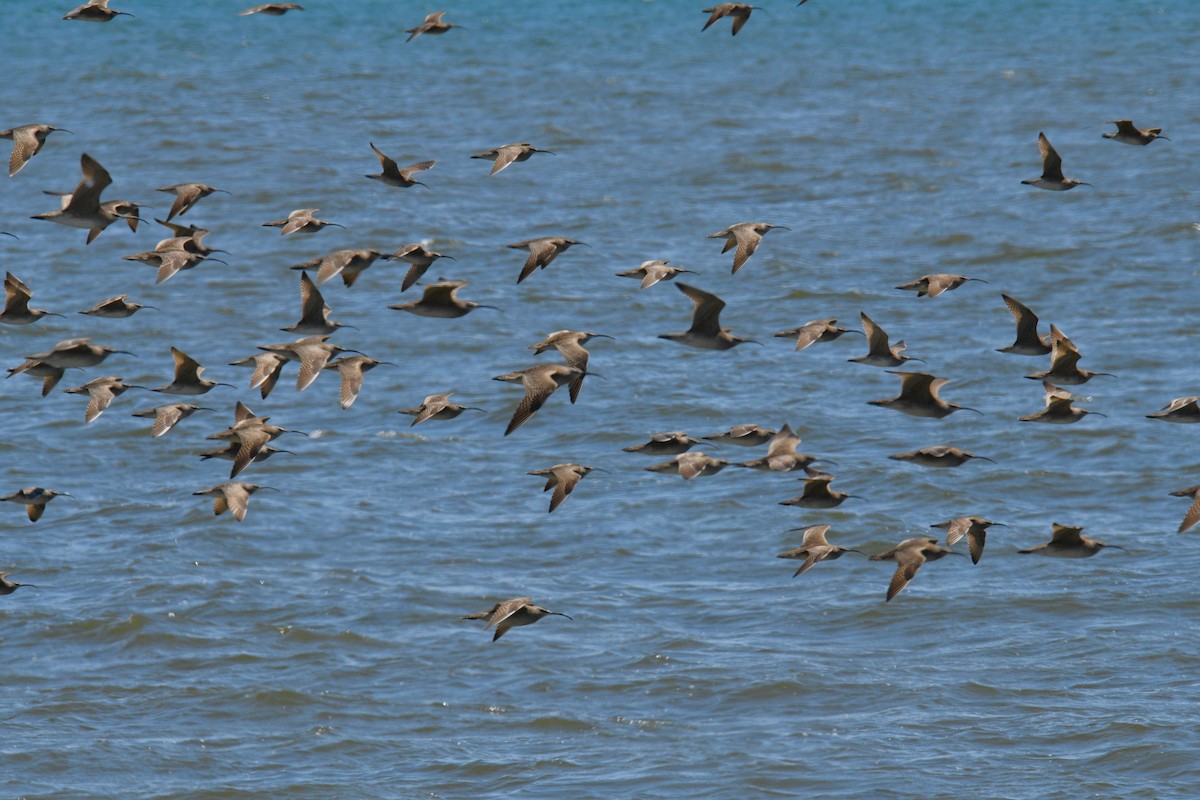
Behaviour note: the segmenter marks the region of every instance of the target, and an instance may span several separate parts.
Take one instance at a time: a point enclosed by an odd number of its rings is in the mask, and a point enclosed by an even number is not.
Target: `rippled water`
[[[731,39],[726,21],[701,34],[700,3],[468,3],[446,14],[465,28],[403,44],[403,31],[432,9],[408,3],[314,1],[286,18],[235,17],[241,3],[113,3],[137,15],[102,26],[65,23],[48,3],[5,3],[0,128],[41,120],[64,128],[0,193],[0,258],[50,311],[73,312],[119,292],[159,308],[120,322],[73,315],[0,331],[4,366],[76,335],[131,351],[61,385],[110,374],[153,386],[168,381],[173,344],[231,384],[202,398],[220,413],[194,416],[157,441],[131,413],[163,401],[132,390],[89,426],[80,400],[20,376],[0,383],[4,492],[35,484],[68,491],[35,526],[6,506],[0,569],[41,587],[0,598],[1,789],[9,797],[446,797],[1188,798],[1198,794],[1196,539],[1174,533],[1187,504],[1166,493],[1199,481],[1192,429],[1143,419],[1172,399],[1195,391],[1199,6],[1175,2],[774,2]],[[297,395],[289,377],[263,402],[229,362],[286,338],[300,306],[292,265],[344,246],[390,249],[414,240],[456,257],[429,272],[471,281],[463,296],[504,309],[446,321],[395,313],[402,269],[379,261],[351,288],[323,286],[345,345],[401,365],[371,372],[356,406],[341,412],[333,374]],[[28,220],[79,180],[79,153],[94,155],[115,178],[105,196],[170,208],[156,187],[196,179],[226,189],[188,212],[230,256],[154,286],[152,270],[119,257],[152,247],[158,231],[114,226],[85,248],[83,231]],[[741,422],[791,422],[806,449],[835,460],[839,487],[864,497],[823,513],[777,505],[800,491],[793,476],[734,470],[690,483],[640,470],[653,461],[619,451],[658,430],[711,434]],[[896,392],[895,377],[845,360],[863,352],[859,336],[797,352],[772,332],[827,315],[851,325],[864,310],[951,382],[943,396],[984,413],[919,420],[865,404]],[[851,554],[799,577],[773,555],[800,543],[795,527],[829,522],[832,540],[872,552],[968,512],[999,519],[980,565],[954,557],[926,566],[898,599],[883,603],[891,568]],[[1014,335],[1000,292],[1012,294],[1073,337],[1090,369],[1118,374],[1077,388],[1097,416],[1070,427],[1017,424],[1040,407],[1039,360],[994,353]],[[243,478],[266,485],[240,525],[190,493],[226,479],[223,463],[196,460],[238,398],[282,425],[316,433],[278,442],[297,452],[248,469]],[[557,395],[520,431],[501,437],[521,391],[489,378],[536,362],[526,346],[562,327],[602,332],[579,404]],[[720,352],[689,350],[655,337],[687,328],[691,304],[669,283],[644,291],[611,273],[662,257],[702,273],[684,278],[728,301],[722,323],[765,344]],[[575,619],[549,618],[498,641],[458,616],[525,593]],[[1127,548],[1080,562],[1025,558],[1015,550],[1046,540],[1057,521]],[[708,233],[743,220],[783,224],[736,277]],[[404,162],[436,157],[426,189],[393,190],[361,177],[378,169],[368,141]],[[531,471],[569,460],[599,467],[552,516]],[[546,234],[586,241],[517,287],[521,255],[504,244]],[[888,460],[888,453],[951,443],[996,460],[936,472]],[[489,412],[412,428],[396,411],[448,390]],[[1067,175],[1095,184],[1063,195],[1020,186],[1038,173],[1037,131],[1058,147]],[[495,176],[466,156],[512,140],[553,150]],[[259,226],[301,206],[348,227],[301,239]],[[937,270],[985,278],[932,301],[891,287]],[[1136,149],[1101,139],[1108,119],[1163,127],[1172,140]],[[763,453],[725,445],[713,454],[740,461]]]

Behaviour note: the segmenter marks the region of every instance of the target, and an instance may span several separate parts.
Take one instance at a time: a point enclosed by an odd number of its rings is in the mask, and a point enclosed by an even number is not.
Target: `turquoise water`
[[[755,13],[736,39],[687,3],[553,3],[526,10],[485,0],[446,10],[463,30],[402,42],[432,7],[378,2],[312,3],[285,18],[236,17],[242,3],[113,3],[135,14],[102,26],[60,21],[66,11],[26,0],[5,4],[0,128],[40,121],[67,128],[0,190],[0,260],[34,289],[34,305],[69,315],[0,331],[5,367],[75,335],[133,352],[64,379],[61,389],[107,374],[152,387],[170,380],[170,346],[182,348],[228,383],[201,399],[219,413],[196,415],[159,440],[132,413],[165,401],[131,390],[88,426],[83,401],[20,376],[0,382],[4,494],[34,484],[67,491],[35,526],[5,503],[0,570],[39,587],[0,598],[1,790],[13,798],[552,797],[1192,798],[1200,792],[1194,534],[1174,534],[1188,504],[1167,492],[1200,482],[1192,429],[1144,419],[1173,398],[1195,393],[1196,211],[1200,7],[1190,2],[785,2]],[[426,275],[470,280],[462,296],[502,308],[448,321],[396,313],[402,269],[379,261],[352,287],[323,285],[343,345],[401,365],[372,371],[355,406],[342,412],[332,373],[297,395],[291,367],[265,402],[228,363],[281,340],[300,313],[293,265],[342,247],[394,248],[416,240],[454,257]],[[731,469],[690,483],[641,470],[655,461],[620,451],[658,430],[711,434],[747,422],[793,426],[859,499],[825,512],[777,505],[800,492],[794,476]],[[161,218],[172,202],[156,187],[199,180],[232,192],[204,199],[180,221],[205,224],[227,256],[154,286],[154,271],[120,257],[153,247],[158,228],[112,227],[88,247],[84,232],[29,219],[78,182],[81,151],[101,161],[115,181],[104,197],[133,199]],[[886,371],[845,361],[864,352],[855,335],[797,353],[773,332],[829,315],[851,328],[864,310],[949,383],[944,398],[982,411],[926,421],[866,405],[897,390]],[[851,554],[799,576],[774,554],[800,544],[794,528],[828,522],[832,541],[874,553],[955,515],[977,513],[999,521],[979,566],[957,557],[926,565],[899,598],[883,602],[892,567]],[[1015,296],[1078,343],[1087,368],[1117,374],[1075,388],[1083,406],[1107,414],[1064,427],[1017,423],[1041,407],[1040,359],[995,353],[1014,336],[1000,292]],[[279,424],[315,434],[279,440],[290,451],[240,477],[281,490],[256,494],[240,525],[190,493],[226,480],[224,463],[196,459],[240,399]],[[578,405],[557,393],[524,428],[502,437],[521,390],[490,377],[542,361],[525,348],[562,327],[601,332]],[[691,350],[656,337],[687,328],[691,304],[668,282],[644,291],[614,273],[655,257],[699,271],[682,279],[724,298],[723,324],[764,343],[721,352]],[[459,616],[521,594],[568,615],[511,631],[500,641]],[[1072,562],[1016,554],[1047,538],[1055,521],[1127,548]],[[736,277],[709,233],[748,219],[780,224]],[[361,177],[379,168],[368,141],[405,163],[435,157],[426,189],[394,190]],[[504,245],[547,234],[587,241],[517,287],[523,254]],[[534,470],[570,460],[598,467],[552,516]],[[1059,149],[1066,174],[1095,185],[1057,194],[1019,185],[1038,174],[1037,131]],[[954,444],[997,461],[929,471],[885,457],[931,444]],[[448,390],[483,413],[414,427],[396,411]],[[260,224],[310,206],[346,228],[286,239]],[[494,176],[471,155],[513,140],[552,150]],[[891,288],[928,272],[985,278],[930,301]],[[125,321],[72,313],[119,292],[156,307]],[[1125,116],[1172,138],[1137,149],[1100,138]],[[714,456],[746,461],[764,450],[719,446]]]

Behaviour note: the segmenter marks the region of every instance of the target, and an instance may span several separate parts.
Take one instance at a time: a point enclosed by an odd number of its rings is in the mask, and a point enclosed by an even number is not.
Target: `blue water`
[[[556,2],[527,8],[486,0],[448,8],[449,34],[402,41],[433,7],[385,2],[310,3],[283,18],[235,16],[242,3],[113,3],[135,15],[102,26],[60,21],[67,7],[15,0],[3,5],[0,128],[41,121],[65,128],[0,193],[0,260],[34,289],[34,305],[69,315],[0,331],[4,367],[77,335],[132,352],[63,379],[62,389],[108,374],[151,387],[170,380],[170,346],[182,348],[227,383],[199,400],[208,407],[159,440],[132,413],[173,399],[131,390],[88,426],[82,400],[20,376],[0,382],[0,491],[36,485],[67,491],[36,525],[4,503],[0,570],[39,587],[0,598],[0,791],[21,798],[610,798],[614,797],[1185,798],[1198,797],[1196,535],[1174,533],[1188,503],[1167,493],[1200,482],[1193,429],[1143,418],[1174,398],[1195,393],[1200,5],[1174,2],[777,2],[755,13],[735,39],[725,19],[703,33],[702,3]],[[371,371],[356,405],[342,412],[333,373],[296,394],[292,365],[267,401],[245,387],[250,371],[225,365],[277,341],[299,316],[296,264],[343,247],[393,248],[413,240],[452,256],[426,274],[468,280],[463,297],[502,308],[444,321],[395,312],[403,268],[377,261],[353,287],[321,286],[343,330],[333,340],[399,366]],[[858,498],[826,512],[777,505],[801,490],[794,476],[733,469],[690,482],[641,470],[656,460],[620,452],[658,430],[711,434],[747,422],[793,426]],[[166,184],[199,180],[232,192],[204,199],[180,221],[206,225],[230,266],[206,263],[156,287],[153,270],[120,257],[152,247],[163,228],[113,226],[88,247],[84,231],[32,220],[78,183],[80,152],[99,159],[115,180],[104,196],[145,203],[144,218],[167,213]],[[982,411],[926,421],[866,404],[898,389],[885,370],[846,362],[864,350],[856,335],[797,353],[773,332],[826,316],[853,328],[864,310],[949,383],[944,398]],[[960,513],[998,519],[980,565],[954,557],[926,565],[899,598],[883,602],[892,567],[851,554],[799,576],[774,554],[800,544],[794,528],[828,522],[832,541],[874,553]],[[1041,407],[1040,359],[995,353],[1014,335],[1000,292],[1015,296],[1078,343],[1085,368],[1117,374],[1074,388],[1094,415],[1071,427],[1017,423]],[[279,424],[314,434],[275,443],[295,452],[249,468],[240,478],[281,490],[256,494],[242,524],[193,493],[227,479],[226,463],[196,459],[240,399]],[[578,405],[559,392],[518,432],[502,437],[521,390],[489,378],[542,361],[525,347],[563,327],[601,332]],[[612,274],[656,257],[700,272],[682,278],[726,300],[721,323],[764,343],[721,352],[691,350],[656,337],[687,328],[691,305],[669,282],[645,290]],[[575,620],[551,617],[491,644],[489,630],[458,617],[522,594]],[[1055,521],[1122,547],[1080,562],[1016,555],[1047,538]],[[781,224],[737,276],[709,233],[749,219]],[[423,188],[396,190],[361,177],[379,170],[368,141],[404,163],[437,158]],[[533,470],[573,461],[598,467],[552,516]],[[586,241],[517,286],[523,255],[505,244],[553,234]],[[448,390],[488,412],[414,427],[396,411]],[[954,444],[997,461],[929,471],[885,456],[933,444]],[[1020,185],[1039,174],[1038,131],[1059,149],[1066,174],[1094,185],[1059,194]],[[287,238],[260,224],[310,206],[346,228]],[[552,150],[494,176],[471,155],[514,140]],[[931,301],[891,288],[932,271],[984,278]],[[123,321],[73,313],[119,292],[155,307]],[[1127,116],[1172,138],[1136,149],[1100,137]],[[721,445],[712,455],[741,462],[764,452]]]

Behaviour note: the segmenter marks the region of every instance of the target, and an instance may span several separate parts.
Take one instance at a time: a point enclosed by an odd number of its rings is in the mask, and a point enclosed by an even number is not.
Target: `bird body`
[[[1167,406],[1159,411],[1146,415],[1148,418],[1177,423],[1195,423],[1200,422],[1200,396],[1189,396],[1172,400]]]
[[[1098,375],[1114,377],[1111,373],[1095,372],[1079,368],[1078,363],[1081,358],[1080,352],[1074,343],[1054,325],[1051,325],[1051,364],[1049,369],[1026,377],[1030,379],[1048,381],[1055,384],[1066,385],[1081,385]]]
[[[65,369],[47,364],[37,359],[27,359],[21,365],[7,370],[7,379],[19,374],[27,374],[33,377],[38,377],[43,379],[42,397],[46,397],[58,383],[65,373]]]
[[[66,14],[62,19],[66,20],[100,22],[108,22],[119,15],[133,16],[132,14],[108,8],[109,0],[91,0],[87,4],[77,7]]]
[[[707,477],[715,475],[731,464],[726,460],[713,458],[702,452],[685,452],[678,455],[673,459],[643,469],[661,474],[677,474],[685,480],[691,480],[698,477]]]
[[[142,308],[154,308],[135,302],[127,301],[128,294],[123,294],[100,301],[92,307],[77,313],[102,318],[128,318]]]
[[[340,390],[340,407],[345,410],[352,406],[361,390],[364,380],[364,373],[381,364],[396,366],[390,362],[379,361],[362,355],[354,355],[340,358],[325,365],[324,369],[336,369],[339,373],[341,383]]]
[[[237,13],[240,17],[255,14],[262,14],[270,16],[281,16],[292,10],[304,10],[303,6],[295,3],[269,3],[256,6]]]
[[[289,360],[272,352],[266,352],[246,357],[234,362],[230,362],[230,366],[254,366],[254,372],[250,380],[249,388],[254,389],[259,387],[262,399],[266,399],[279,379],[283,366]]]
[[[152,437],[157,438],[163,436],[183,420],[200,410],[211,410],[184,403],[173,403],[155,407],[155,408],[139,412],[135,412],[130,416],[155,419],[152,426]]]
[[[1105,415],[1085,409],[1072,406],[1073,397],[1070,393],[1044,380],[1043,385],[1045,392],[1045,406],[1041,412],[1019,417],[1019,421],[1026,421],[1053,424],[1071,424],[1077,422],[1088,414]]]
[[[335,353],[350,352],[362,355],[361,353],[328,342],[329,335],[306,337],[287,343],[258,346],[258,349],[272,353],[286,360],[296,361],[300,362],[300,370],[297,377],[296,390],[301,392],[315,381]]]
[[[314,214],[321,209],[315,208],[293,210],[286,218],[262,224],[263,227],[278,227],[282,236],[294,234],[313,234],[328,226],[345,228],[340,224],[317,219]]]
[[[410,34],[406,41],[409,42],[418,36],[423,34],[434,35],[440,35],[445,33],[455,27],[461,27],[443,21],[442,17],[448,12],[444,11],[427,14],[422,24],[411,29],[407,29],[405,32]]]
[[[1039,319],[1031,310],[1018,301],[1007,295],[1001,294],[1016,323],[1016,339],[1013,345],[997,349],[997,351],[1021,355],[1044,355],[1052,352],[1052,347],[1049,337],[1038,333],[1037,330]]]
[[[299,334],[312,335],[328,335],[343,327],[349,327],[330,319],[331,310],[317,287],[306,272],[302,272],[300,284],[301,296],[301,319],[296,323],[280,330]]]
[[[332,252],[320,257],[290,267],[290,269],[299,271],[316,270],[318,284],[322,284],[339,275],[346,287],[352,287],[360,275],[383,255],[380,251],[372,249],[344,249]]]
[[[106,346],[90,344],[90,338],[78,338],[59,342],[51,351],[26,357],[30,359],[39,361],[49,366],[62,369],[77,368],[89,368],[99,365],[112,353],[134,354]]]
[[[1170,495],[1177,497],[1188,497],[1192,499],[1192,503],[1185,515],[1178,528],[1178,533],[1183,533],[1189,530],[1197,524],[1200,520],[1200,485],[1198,485],[1171,492]]]
[[[401,284],[401,292],[405,291],[417,282],[431,265],[439,258],[447,258],[455,260],[452,256],[447,256],[427,249],[419,243],[411,243],[402,246],[390,254],[380,256],[383,260],[394,261],[406,261],[410,266]]]
[[[0,312],[0,324],[17,325],[29,325],[48,315],[59,316],[63,315],[41,309],[29,307],[29,302],[33,294],[31,288],[9,271],[5,276],[4,286],[6,297],[4,308]]]
[[[173,185],[157,189],[157,191],[176,194],[176,198],[167,216],[167,221],[184,214],[189,210],[200,200],[214,193],[220,193],[231,194],[227,191],[202,183],[192,182]]]
[[[174,377],[171,383],[158,387],[152,390],[161,393],[179,395],[201,395],[206,393],[216,386],[226,386],[232,388],[230,384],[221,383],[200,377],[206,368],[179,349],[172,347],[171,351],[174,362]]]
[[[561,330],[551,334],[543,340],[527,348],[539,355],[552,348],[558,351],[567,365],[580,370],[581,375],[569,383],[569,395],[572,405],[576,402],[582,386],[583,380],[588,371],[589,352],[582,346],[594,338],[614,338],[608,335],[584,331]]]
[[[772,440],[779,432],[773,429],[765,428],[756,424],[740,424],[731,427],[728,431],[701,437],[706,440],[728,444],[753,447],[762,445]]]

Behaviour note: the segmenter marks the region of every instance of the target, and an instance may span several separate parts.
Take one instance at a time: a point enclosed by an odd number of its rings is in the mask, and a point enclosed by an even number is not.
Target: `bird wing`
[[[1200,520],[1200,494],[1198,494],[1196,499],[1189,508],[1184,517],[1177,532],[1182,533],[1194,527]]]
[[[390,177],[397,178],[401,177],[401,173],[396,162],[378,149],[373,143],[369,143],[371,148],[380,161],[383,175]]]
[[[169,404],[154,409],[155,417],[152,429],[152,437],[157,438],[162,436],[172,429],[183,417],[182,411],[179,405],[175,404]]]
[[[340,404],[343,409],[348,409],[355,401],[363,385],[364,377],[361,361],[356,359],[344,360],[337,366],[341,380],[340,397]]]
[[[888,602],[894,598],[915,576],[920,567],[926,561],[923,554],[918,548],[906,548],[896,552],[895,559],[899,564],[889,584],[887,595]]]
[[[1038,139],[1038,146],[1043,162],[1043,179],[1062,182],[1063,178],[1061,158],[1050,143],[1045,134],[1040,132]]]
[[[12,129],[13,147],[9,162],[10,178],[21,170],[32,156],[36,154],[40,148],[42,143],[37,139],[35,128],[28,126]]]
[[[1078,546],[1082,545],[1082,527],[1065,526],[1055,523],[1054,522],[1052,530],[1052,536],[1051,543],[1060,545],[1071,546]]]
[[[506,168],[523,152],[523,147],[516,144],[510,144],[498,148],[494,151],[495,155],[494,163],[489,175],[494,175]]]
[[[14,314],[20,316],[28,315],[29,309],[28,304],[31,298],[32,293],[29,287],[12,273],[7,273],[4,284],[6,299],[3,315]]]
[[[946,379],[936,379],[933,375],[922,373],[893,373],[901,376],[902,383],[899,398],[915,402],[927,402],[935,395],[934,381],[940,380],[944,383]]]
[[[83,178],[73,192],[65,209],[94,213],[98,210],[100,203],[100,194],[112,183],[109,173],[94,159],[84,152],[81,156],[81,167]]]
[[[116,395],[112,392],[112,386],[107,384],[93,386],[88,389],[89,401],[85,416],[86,423],[91,423],[101,415],[109,406]]]
[[[817,525],[805,529],[802,542],[802,548],[808,548],[817,545],[829,545],[825,535],[830,528],[830,525]]]
[[[551,394],[557,389],[557,384],[545,371],[544,372],[526,373],[523,378],[523,383],[526,391],[522,400],[519,404],[505,432],[506,436],[520,427],[538,410],[542,407]]]
[[[270,440],[270,434],[261,428],[255,428],[239,432],[238,437],[241,447],[234,459],[234,464],[230,475],[231,479],[235,477],[253,462]]]
[[[492,612],[485,629],[498,626],[526,605],[532,603],[532,598],[528,597],[521,597],[504,601],[495,606]],[[497,638],[502,635],[502,631],[498,631],[496,637]]]
[[[517,283],[521,282],[540,267],[545,267],[553,258],[558,250],[549,239],[535,239],[519,243],[519,246],[528,247],[530,254],[524,263],[521,273],[518,278]]]
[[[222,485],[223,500],[227,503],[230,511],[237,521],[243,521],[247,513],[250,493],[246,484],[238,482],[230,482]]]
[[[182,184],[172,187],[177,196],[167,216],[167,221],[183,214],[193,206],[201,197],[201,190],[198,184],[192,183],[190,184]]]
[[[309,386],[319,375],[331,357],[331,353],[328,348],[320,345],[308,345],[295,348],[296,354],[300,360],[300,368],[296,385],[297,391],[301,391]]]
[[[428,160],[421,162],[415,163],[399,171],[399,176],[407,181],[411,181],[411,176],[417,173],[431,169],[436,164],[436,160]]]
[[[182,250],[158,252],[160,263],[156,277],[156,284],[161,284],[192,263],[192,255]]]
[[[1042,340],[1037,332],[1039,318],[1027,307],[1010,296],[1001,294],[1015,321],[1017,330],[1016,341],[1023,344],[1041,344]]]
[[[713,294],[703,291],[684,283],[676,282],[675,286],[695,303],[690,331],[705,336],[716,336],[720,334],[720,326],[719,317],[721,310],[726,306],[725,302]]]
[[[731,231],[736,240],[737,246],[733,263],[733,273],[736,274],[746,262],[755,252],[763,237],[751,228],[747,227],[734,227]],[[736,17],[733,25],[735,34],[745,20],[743,17]]]
[[[862,327],[868,341],[869,355],[887,357],[892,355],[888,334],[868,316],[860,311],[860,319]]]
[[[179,383],[197,383],[200,379],[200,375],[205,369],[200,363],[188,356],[182,351],[172,346],[171,351],[174,359],[175,369],[175,375],[174,382]]]
[[[948,534],[947,532],[946,542],[949,547],[958,542],[969,530],[972,524],[970,519],[966,517],[952,519],[947,525]]]

